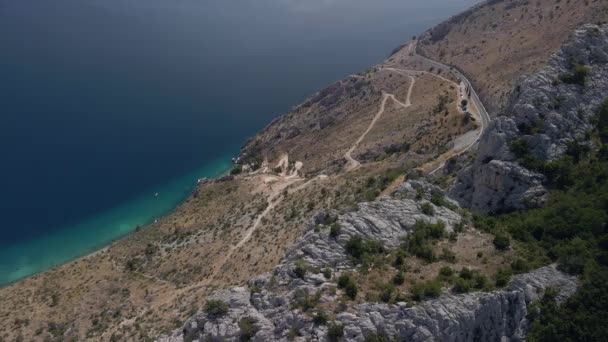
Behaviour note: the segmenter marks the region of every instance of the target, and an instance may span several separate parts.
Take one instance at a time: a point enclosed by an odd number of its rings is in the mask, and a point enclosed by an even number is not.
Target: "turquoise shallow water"
[[[20,242],[0,249],[0,285],[5,285],[27,276],[43,271],[94,251],[133,231],[139,226],[144,226],[178,206],[192,191],[197,179],[204,177],[216,177],[227,171],[232,165],[230,155],[208,163],[204,167],[177,178],[172,181],[139,196],[83,222],[50,232],[35,239]],[[158,197],[153,196],[158,192]]]

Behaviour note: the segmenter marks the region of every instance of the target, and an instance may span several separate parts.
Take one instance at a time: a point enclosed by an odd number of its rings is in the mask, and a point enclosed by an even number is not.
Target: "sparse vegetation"
[[[296,290],[293,296],[293,304],[295,308],[299,308],[305,312],[314,309],[317,305],[322,294],[319,290],[312,296],[307,289],[300,288]]]
[[[421,210],[423,214],[430,216],[434,216],[435,212],[435,210],[433,206],[428,202],[425,202],[421,204]]]
[[[346,274],[342,274],[338,279],[338,288],[343,289],[345,293],[349,298],[353,300],[356,298],[358,291],[357,285],[352,277]]]
[[[500,250],[506,250],[510,245],[510,240],[509,235],[501,231],[500,231],[495,234],[495,239],[494,237],[493,243],[496,248]]]
[[[396,273],[392,280],[395,285],[400,285],[404,283],[405,279],[405,275],[402,271],[398,271],[400,272]]]
[[[422,282],[414,284],[411,289],[412,298],[417,301],[424,300],[430,298],[435,298],[440,296],[441,292],[441,288],[442,286],[440,281],[436,280],[429,280],[431,281]]]
[[[331,321],[328,326],[327,339],[332,342],[336,342],[341,340],[344,334],[344,326],[340,323],[335,321]]]
[[[350,238],[345,247],[347,253],[355,259],[355,260],[360,261],[364,260],[367,256],[377,254],[381,254],[385,253],[385,249],[379,242],[370,240],[369,241],[363,240],[360,236],[356,235]]]
[[[409,253],[429,262],[435,261],[436,257],[433,251],[431,244],[432,242],[444,237],[445,233],[445,224],[441,221],[433,224],[422,221],[417,221],[413,230],[405,239],[401,246],[403,250]]]
[[[562,82],[569,84],[576,84],[581,86],[585,86],[587,76],[589,72],[589,68],[586,66],[575,62],[572,66],[571,71],[560,75],[559,78]]]
[[[330,231],[329,236],[333,238],[335,238],[340,234],[341,228],[340,224],[337,222],[333,222],[330,227]]]
[[[242,165],[238,164],[231,169],[230,174],[233,175],[237,175],[241,173],[242,171]]]
[[[249,317],[245,317],[240,320],[238,324],[240,331],[240,340],[243,341],[249,341],[255,336],[258,331],[258,329],[256,325],[254,325],[258,322],[254,319]]]
[[[313,322],[317,325],[326,325],[329,319],[327,315],[324,310],[320,309],[318,309],[313,318]]]
[[[208,300],[205,306],[205,311],[209,317],[213,317],[212,318],[224,316],[228,311],[228,305],[224,302],[220,300],[213,299],[209,299],[211,300]]]

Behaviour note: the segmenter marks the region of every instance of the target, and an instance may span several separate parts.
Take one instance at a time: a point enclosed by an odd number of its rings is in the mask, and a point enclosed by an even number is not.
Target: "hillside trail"
[[[191,289],[209,286],[212,281],[222,272],[225,265],[235,252],[246,244],[251,238],[265,217],[282,201],[285,196],[281,196],[286,189],[288,193],[293,193],[301,190],[318,180],[328,179],[327,175],[320,175],[290,189],[289,187],[298,182],[305,181],[305,178],[301,178],[297,172],[302,166],[301,162],[296,162],[296,169],[291,174],[287,174],[288,163],[288,155],[283,155],[276,166],[283,169],[278,178],[280,186],[273,187],[267,199],[267,206],[256,218],[254,222],[247,230],[242,238],[235,244],[230,247],[227,253],[223,256],[213,272],[201,282],[179,289],[182,293]],[[381,68],[409,77],[411,81],[405,103],[398,100],[394,94],[383,92],[380,107],[365,131],[358,138],[344,155],[347,162],[345,170],[351,172],[361,166],[360,162],[353,158],[352,154],[372,129],[385,112],[386,104],[389,99],[403,108],[407,108],[412,105],[411,98],[417,75],[426,74],[442,79],[457,87],[459,99],[464,97],[465,88],[455,82],[444,77],[427,71],[403,69],[391,67]],[[456,155],[462,154],[472,147],[479,139],[485,128],[483,117],[481,120],[482,124],[478,135],[465,134],[457,138],[458,142],[452,150],[426,164],[430,164],[442,160],[441,165],[430,172],[432,174],[443,167],[448,159]],[[412,55],[416,55],[416,43],[409,43],[408,52]],[[478,104],[473,103],[473,107],[478,117],[483,116]],[[403,182],[406,177],[402,176],[388,188],[394,188],[395,184]],[[457,101],[458,111],[463,112]]]
[[[227,251],[216,264],[212,273],[201,282],[179,289],[181,293],[197,288],[209,286],[223,270],[224,267],[234,254],[248,242],[261,224],[264,218],[278,205],[285,199],[284,193],[286,190],[288,195],[303,190],[317,180],[323,180],[329,177],[325,175],[319,175],[308,180],[297,175],[297,171],[304,165],[300,162],[296,162],[295,170],[288,174],[286,170],[288,163],[288,156],[285,155],[281,157],[277,166],[285,167],[277,179],[270,188],[271,192],[267,198],[267,206],[255,219],[252,225],[246,231],[242,238],[235,244],[231,245]],[[295,183],[306,181],[298,186],[292,187]]]
[[[461,135],[454,139],[454,147],[435,159],[421,166],[420,169],[430,175],[432,175],[444,167],[448,160],[464,153],[474,146],[481,137],[485,129],[483,117],[475,102],[470,101],[468,112],[472,114],[481,124],[480,128],[476,130],[473,130]],[[456,102],[457,110],[461,113],[465,113],[465,112],[460,105],[460,101],[466,97],[466,87],[442,76],[431,72],[425,71],[388,67],[380,69],[394,72],[411,77],[410,73],[419,74],[427,74],[442,79],[457,87],[458,97],[459,101]],[[434,165],[439,162],[438,166]]]
[[[354,143],[350,148],[344,155],[344,157],[347,161],[345,168],[346,172],[350,172],[360,167],[361,163],[352,157],[352,153],[358,146],[372,129],[377,121],[385,113],[386,104],[389,99],[393,100],[394,102],[404,108],[411,107],[411,97],[414,85],[415,85],[415,78],[410,75],[404,75],[410,78],[411,82],[408,91],[406,102],[404,103],[400,101],[396,98],[394,94],[387,93],[383,93],[380,107],[378,111],[367,128],[363,133]]]

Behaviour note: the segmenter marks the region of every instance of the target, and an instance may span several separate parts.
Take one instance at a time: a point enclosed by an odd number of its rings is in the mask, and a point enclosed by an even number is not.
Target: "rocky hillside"
[[[577,291],[578,283],[575,277],[564,274],[552,265],[514,276],[510,282],[505,281],[500,266],[506,260],[499,242],[494,238],[495,249],[485,251],[490,259],[476,265],[457,248],[459,240],[470,250],[485,244],[476,241],[481,235],[470,224],[467,212],[461,209],[439,188],[424,181],[409,180],[399,185],[391,195],[358,205],[356,210],[339,215],[332,211],[322,211],[315,215],[304,234],[287,252],[281,262],[272,272],[250,280],[247,286],[218,291],[209,296],[204,307],[181,328],[158,341],[234,340],[364,341],[386,339],[425,341],[431,339],[453,341],[524,339],[529,328],[528,311],[530,303],[540,299],[547,288],[556,289],[560,303]],[[559,178],[550,178],[551,161],[566,155],[576,159],[578,149],[593,143],[585,136],[594,126],[593,120],[608,91],[608,25],[587,24],[576,30],[570,40],[553,56],[542,70],[520,80],[509,100],[506,114],[495,119],[482,137],[474,162],[459,173],[457,181],[450,193],[461,205],[485,212],[494,212],[542,205],[549,182],[559,182]],[[458,260],[459,274],[452,262],[431,267],[437,260]],[[489,284],[485,275],[493,272],[495,281]],[[404,250],[408,256],[405,267],[400,255]],[[494,264],[499,268],[490,270],[481,265]],[[482,290],[469,294],[471,288]],[[450,242],[442,240],[448,234]]]
[[[375,242],[387,249],[399,248],[405,236],[414,233],[417,222],[445,222],[445,230],[454,231],[462,219],[458,213],[445,207],[431,205],[435,214],[425,212],[425,197],[436,196],[441,190],[423,182],[411,181],[403,184],[396,192],[397,199],[384,198],[374,202],[361,204],[357,211],[340,215],[334,223],[329,213],[319,212],[310,223],[308,232],[289,250],[283,260],[272,273],[250,280],[247,287],[239,287],[217,292],[209,296],[206,308],[188,321],[183,328],[158,340],[162,342],[243,340],[264,341],[310,340],[323,341],[342,339],[346,341],[365,341],[370,338],[383,338],[413,341],[441,340],[445,341],[498,340],[505,338],[521,339],[525,336],[527,305],[541,296],[546,287],[559,289],[561,299],[570,296],[577,288],[575,278],[566,275],[549,266],[515,277],[507,287],[493,291],[456,295],[443,288],[439,298],[421,302],[412,302],[410,296],[395,300],[392,304],[345,300],[349,294],[348,286],[340,290],[343,277],[359,270],[360,262],[353,258],[352,243],[354,238],[361,237],[368,243]],[[340,226],[339,233],[334,233],[330,226]],[[324,312],[335,307],[330,315]]]
[[[171,214],[92,255],[82,258],[0,289],[0,341],[149,341],[159,336],[158,341],[283,340],[432,340],[460,341],[520,339],[538,323],[538,310],[528,317],[529,304],[539,299],[548,287],[557,289],[559,301],[567,298],[577,289],[578,280],[559,271],[552,262],[580,274],[595,262],[605,262],[608,280],[608,240],[605,189],[594,184],[608,178],[608,164],[597,163],[600,152],[597,129],[589,134],[598,105],[608,93],[608,26],[578,23],[603,16],[605,1],[491,0],[446,22],[398,49],[385,62],[329,86],[275,121],[247,142],[231,175],[217,180],[200,180],[192,195]],[[598,175],[589,179],[590,189],[574,189],[559,206],[520,212],[514,217],[472,215],[470,208],[477,212],[498,212],[541,205],[552,188],[564,191],[562,157],[584,160],[575,166]],[[470,91],[453,69],[421,57],[418,52],[461,69],[489,105],[496,119],[488,127],[476,101],[463,101]],[[577,298],[592,277],[582,277],[575,303],[588,303]],[[582,215],[563,218],[560,212],[574,207]],[[603,129],[608,150],[608,100]],[[576,322],[579,327],[596,314],[591,311]],[[570,34],[572,39],[548,61]],[[586,290],[595,301],[595,285]],[[588,196],[577,205],[579,193]]]
[[[474,83],[475,88],[491,115],[498,115],[504,110],[513,86],[521,75],[537,72],[544,66],[549,57],[559,49],[568,39],[574,30],[582,24],[604,22],[608,19],[608,2],[601,0],[489,0],[438,25],[425,32],[420,38],[419,52],[433,59],[458,68]]]
[[[585,134],[593,127],[592,123],[599,107],[608,93],[608,25],[599,26],[590,24],[581,27],[575,31],[573,36],[549,61],[541,71],[523,78],[517,84],[508,104],[506,114],[495,119],[481,139],[474,163],[461,172],[451,194],[462,205],[483,212],[494,212],[540,206],[543,202],[548,180],[540,171],[547,171],[546,162],[562,157],[574,142],[585,139]]]

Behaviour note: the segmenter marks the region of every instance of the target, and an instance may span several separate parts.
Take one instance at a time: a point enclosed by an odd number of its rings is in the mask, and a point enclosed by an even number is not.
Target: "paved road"
[[[416,51],[417,43],[413,41],[410,45],[410,49],[413,53],[413,57],[417,58],[441,70],[446,73],[450,73],[454,75],[469,89],[471,93],[470,98],[474,103],[479,110],[482,121],[482,130],[488,127],[491,121],[491,119],[486,109],[473,87],[471,83],[461,72],[456,69],[423,56],[418,54]]]

